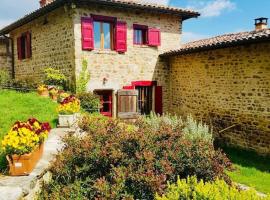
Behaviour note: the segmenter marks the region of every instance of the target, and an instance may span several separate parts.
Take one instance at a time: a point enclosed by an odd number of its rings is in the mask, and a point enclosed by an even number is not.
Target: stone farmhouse
[[[190,113],[212,125],[221,140],[231,144],[255,150],[261,153],[270,154],[270,31],[267,27],[267,19],[261,18],[256,21],[256,30],[252,31],[219,36],[182,45],[181,43],[182,25],[184,20],[199,17],[199,12],[178,8],[143,3],[137,0],[41,0],[39,9],[22,18],[1,30],[0,50],[5,44],[10,53],[6,53],[9,64],[3,65],[0,56],[0,69],[5,66],[15,79],[31,78],[36,79],[42,79],[44,68],[53,67],[61,70],[69,78],[71,87],[75,88],[76,78],[81,70],[83,59],[88,61],[91,78],[87,89],[100,95],[102,106],[101,113],[107,116],[120,117],[133,117],[135,113],[148,114],[153,111],[160,114],[168,112],[185,116]]]

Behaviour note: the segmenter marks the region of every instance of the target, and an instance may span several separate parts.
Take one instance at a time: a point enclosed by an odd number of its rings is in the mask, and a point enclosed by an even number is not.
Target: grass
[[[22,93],[14,91],[6,90],[0,90],[0,142],[4,136],[9,130],[13,124],[17,121],[24,121],[30,118],[34,117],[43,122],[50,122],[51,126],[55,127],[57,121],[57,117],[56,108],[57,104],[50,100],[50,99],[38,96],[36,93]],[[6,162],[2,154],[2,157],[0,151],[0,169],[5,168]]]
[[[227,172],[233,181],[242,184],[252,187],[254,187],[257,191],[270,194],[270,157],[266,157],[260,156],[254,152],[244,150],[240,150],[235,148],[224,148],[224,150],[233,163],[235,168],[235,171],[229,172]]]

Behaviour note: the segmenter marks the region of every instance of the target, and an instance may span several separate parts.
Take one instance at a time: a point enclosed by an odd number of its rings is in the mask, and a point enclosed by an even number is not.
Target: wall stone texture
[[[206,122],[212,125],[217,136],[223,141],[232,145],[254,150],[260,153],[270,154],[270,59],[269,55],[270,49],[270,42],[261,43],[199,52],[174,56],[170,58],[170,81],[172,94],[171,99],[170,112],[186,116],[189,113]],[[219,134],[217,133],[231,126],[235,126]]]
[[[14,39],[15,69],[15,79],[28,79],[34,81],[39,81],[43,80],[44,76],[44,69],[51,67],[56,69],[60,69],[70,80],[71,83],[74,83],[75,79],[74,44],[74,34],[72,20],[72,9],[66,7],[62,7],[42,17],[40,17],[27,24],[24,25],[12,31],[9,35]],[[32,35],[32,57],[28,59],[18,60],[17,51],[17,39],[22,33],[30,31]]]
[[[74,17],[75,52],[76,74],[80,72],[82,64],[82,60],[86,59],[88,62],[91,79],[88,85],[88,90],[92,91],[96,89],[111,89],[115,91],[123,88],[123,86],[131,85],[131,81],[157,81],[159,86],[163,86],[163,101],[164,111],[168,110],[169,101],[168,78],[169,73],[167,66],[163,61],[159,60],[159,54],[168,50],[177,48],[180,46],[181,26],[181,20],[179,17],[162,14],[153,14],[149,13],[132,11],[125,11],[118,9],[96,7],[92,6],[92,7],[77,8]],[[127,52],[120,54],[114,51],[109,50],[99,51],[101,50],[85,51],[82,50],[81,39],[81,17],[86,16],[90,16],[91,14],[115,17],[120,21],[125,21],[127,24]],[[133,24],[146,25],[150,27],[161,29],[161,46],[157,47],[142,46],[133,44]],[[103,84],[104,77],[108,80],[106,84]],[[116,108],[115,101],[114,102],[114,108]]]
[[[11,77],[12,74],[12,62],[11,49],[11,45],[9,40],[4,38],[0,37],[0,70],[3,70],[8,72]]]

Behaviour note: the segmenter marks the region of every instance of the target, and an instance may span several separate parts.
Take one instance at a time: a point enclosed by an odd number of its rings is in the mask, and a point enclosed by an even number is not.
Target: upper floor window
[[[133,43],[137,45],[143,45],[156,46],[160,46],[161,42],[161,34],[159,29],[153,28],[149,28],[148,26],[135,24],[133,26],[134,35],[133,36]]]
[[[18,59],[21,60],[28,58],[31,58],[32,54],[31,39],[31,34],[30,32],[26,32],[26,33],[21,34],[21,36],[17,38],[17,47]]]
[[[113,43],[113,39],[114,37],[113,32],[113,28],[114,28],[112,23],[106,22],[94,21],[94,45],[96,49],[110,49],[112,50],[114,48]]]
[[[102,50],[115,50],[120,53],[126,52],[127,48],[127,29],[126,22],[117,21],[117,19],[113,17],[110,17],[93,15],[90,17],[82,17],[81,28],[82,26],[82,49],[85,50],[101,49]]]
[[[146,26],[135,25],[133,26],[134,28],[134,44],[141,45],[146,45],[148,42],[147,33],[148,27]]]

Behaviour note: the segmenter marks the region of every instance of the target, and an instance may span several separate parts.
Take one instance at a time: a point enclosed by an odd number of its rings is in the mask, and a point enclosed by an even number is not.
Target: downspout
[[[12,75],[12,79],[15,79],[15,64],[14,49],[14,42],[12,38],[5,35],[1,35],[10,41],[11,43],[11,58],[12,70],[11,68]],[[7,53],[9,53],[8,51]]]

